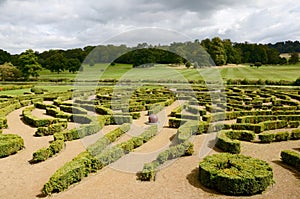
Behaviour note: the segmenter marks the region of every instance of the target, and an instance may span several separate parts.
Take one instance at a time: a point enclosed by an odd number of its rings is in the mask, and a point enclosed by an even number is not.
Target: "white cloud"
[[[96,45],[118,34],[135,28],[152,27],[157,27],[174,30],[187,35],[191,38],[200,40],[209,37],[219,36],[223,38],[229,38],[233,41],[268,42],[273,42],[287,40],[300,40],[300,26],[297,20],[300,16],[300,2],[289,0],[285,1],[279,0],[268,0],[262,1],[248,0],[244,1],[230,0],[216,0],[212,1],[200,0],[192,0],[188,1],[180,0],[131,0],[125,1],[119,0],[111,1],[105,0],[101,1],[93,0],[21,0],[0,0],[0,48],[13,53],[19,53],[29,48],[40,51],[51,48],[64,48],[83,47],[87,45]]]

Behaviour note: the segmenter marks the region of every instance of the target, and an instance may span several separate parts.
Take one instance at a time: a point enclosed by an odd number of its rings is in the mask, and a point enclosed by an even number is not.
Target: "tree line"
[[[111,45],[87,46],[83,48],[79,48],[63,50],[48,50],[41,53],[30,49],[18,54],[12,55],[8,52],[0,49],[0,76],[1,80],[6,80],[22,78],[27,79],[30,77],[38,77],[38,71],[43,68],[58,73],[67,70],[74,73],[80,70],[82,63],[92,66],[98,63],[122,63],[133,64],[134,67],[151,65],[151,63],[174,64],[184,64],[189,68],[192,64],[195,68],[206,66],[247,63],[274,64],[284,64],[289,63],[294,64],[299,61],[299,54],[294,52],[300,52],[300,45],[299,41],[294,41],[278,42],[274,44],[259,44],[246,42],[242,43],[233,42],[228,39],[221,40],[218,36],[211,39],[198,40],[186,42],[174,42],[168,45],[158,45],[154,46],[146,43],[139,44],[134,47],[129,47],[125,45]],[[280,53],[291,53],[291,57],[288,61],[286,58],[280,57]]]

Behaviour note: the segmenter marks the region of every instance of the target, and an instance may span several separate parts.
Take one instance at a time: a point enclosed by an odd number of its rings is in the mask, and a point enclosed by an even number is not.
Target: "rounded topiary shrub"
[[[8,156],[15,153],[20,150],[24,147],[24,142],[22,138],[18,135],[12,134],[0,134],[0,158]]]
[[[269,185],[273,183],[273,172],[271,166],[266,162],[261,160],[246,156],[238,154],[221,153],[206,157],[199,165],[199,179],[201,183],[205,186],[209,188],[215,189],[220,192],[225,194],[232,195],[253,195],[257,193],[260,193],[266,189]]]

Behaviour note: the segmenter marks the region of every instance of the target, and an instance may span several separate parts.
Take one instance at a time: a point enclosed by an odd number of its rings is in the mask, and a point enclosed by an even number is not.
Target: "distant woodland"
[[[83,48],[79,48],[63,50],[52,49],[43,52],[39,52],[29,49],[19,54],[11,54],[8,52],[0,49],[0,74],[5,81],[3,75],[12,78],[19,76],[27,78],[30,76],[34,77],[38,75],[37,71],[43,68],[58,73],[67,70],[74,73],[79,70],[82,63],[92,66],[98,63],[121,63],[132,64],[133,67],[146,66],[156,63],[169,64],[183,64],[187,67],[199,67],[219,65],[248,63],[257,66],[263,65],[294,64],[299,61],[300,41],[292,41],[278,42],[274,44],[260,44],[244,42],[245,43],[237,43],[227,39],[222,40],[218,37],[210,39],[200,40],[179,43],[175,42],[168,45],[161,45],[155,46],[145,43],[139,44],[134,47],[129,47],[125,45],[121,45],[117,46],[113,45],[87,46]],[[290,58],[281,57],[280,53],[290,53]]]

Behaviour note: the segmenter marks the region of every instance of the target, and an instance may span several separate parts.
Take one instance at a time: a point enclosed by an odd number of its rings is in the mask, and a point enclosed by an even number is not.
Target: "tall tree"
[[[291,53],[291,58],[290,56],[289,63],[291,64],[295,64],[299,62],[299,54],[295,52],[293,53]]]
[[[21,77],[21,75],[22,75],[20,70],[19,70],[14,66],[10,63],[7,63],[7,62],[2,65],[0,65],[0,78],[2,81],[11,80],[15,80]]]
[[[18,66],[23,75],[23,76],[27,81],[31,75],[33,77],[37,77],[39,76],[38,71],[42,69],[41,65],[38,63],[38,59],[35,53],[32,49],[29,49],[20,55],[19,60],[18,60],[20,65]]]
[[[211,48],[210,50],[212,59],[214,60],[215,64],[219,66],[222,65],[226,64],[227,57],[226,54],[224,46],[222,40],[218,37],[214,37],[211,42]]]
[[[0,64],[4,64],[5,62],[9,62],[11,58],[11,55],[7,52],[1,49],[0,50]]]
[[[224,41],[223,39],[223,44],[225,49],[226,57],[227,57],[226,64],[230,63],[234,64],[238,64],[241,63],[241,55],[239,50],[235,48],[234,47],[232,43],[229,39],[225,39]]]
[[[58,74],[66,69],[67,60],[66,59],[62,54],[63,53],[56,53],[46,59],[44,63],[44,66],[52,72],[57,72]]]

